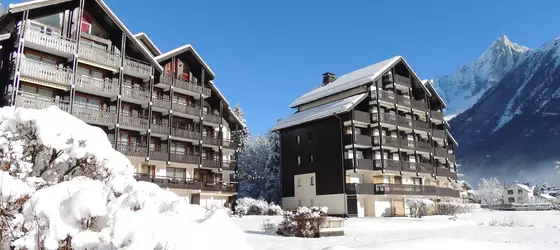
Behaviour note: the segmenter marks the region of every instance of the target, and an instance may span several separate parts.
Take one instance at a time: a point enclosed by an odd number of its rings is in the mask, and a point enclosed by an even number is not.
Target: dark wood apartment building
[[[236,168],[235,157],[236,147],[231,141],[232,132],[245,126],[232,112],[227,101],[214,85],[215,74],[190,44],[186,45],[163,54],[145,33],[133,35],[102,0],[38,0],[9,5],[6,13],[0,17],[1,62],[0,77],[5,96],[2,105],[31,108],[46,108],[54,105],[92,125],[102,128],[107,134],[115,149],[127,155],[136,168],[138,179],[155,183],[203,206],[221,206],[236,195],[236,184],[232,178]]]
[[[459,198],[456,163],[454,152],[457,144],[449,132],[443,113],[445,103],[428,81],[421,81],[403,58],[397,56],[336,78],[333,73],[324,73],[322,85],[301,96],[291,104],[291,108],[297,109],[296,113],[278,122],[273,129],[281,133],[281,175],[283,208],[302,206],[328,206],[330,214],[354,216],[401,216],[407,213],[406,198],[426,198],[439,201]]]

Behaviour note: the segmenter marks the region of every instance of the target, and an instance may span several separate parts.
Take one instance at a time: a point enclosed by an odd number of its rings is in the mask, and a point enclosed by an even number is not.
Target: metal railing
[[[205,159],[203,158],[202,162],[202,166],[208,168],[220,168],[220,161],[217,159]]]
[[[88,123],[97,124],[108,126],[116,124],[116,111],[110,110],[104,110],[99,108],[89,107],[84,106],[76,104],[73,107],[72,114],[78,118]]]
[[[90,91],[96,93],[100,95],[115,95],[115,96],[119,94],[119,89],[118,80],[108,79],[101,79],[93,78],[89,76],[85,75],[78,75],[76,79],[76,89],[85,92]]]
[[[53,98],[49,98],[34,94],[24,93],[26,92],[20,92],[16,99],[16,106],[19,107],[29,108],[36,109],[42,109],[47,108],[51,106],[56,106],[67,113],[70,109],[69,101],[63,100],[58,100]]]
[[[76,41],[72,39],[65,37],[55,33],[42,30],[38,28],[27,25],[25,32],[24,38],[26,43],[31,43],[39,45],[56,50],[69,54],[75,54]]]
[[[149,64],[133,58],[127,57],[126,56],[124,63],[124,69],[126,72],[145,77],[150,76],[152,73],[152,66]]]
[[[399,171],[402,169],[402,165],[400,161],[396,160],[388,159],[380,160],[382,159],[375,159],[374,162],[374,169],[377,170],[381,170],[382,168],[382,162],[386,171],[387,170]]]
[[[20,74],[23,76],[35,79],[40,81],[44,81],[58,84],[68,86],[72,83],[72,70],[67,69],[53,65],[48,64],[31,60],[30,59],[22,58],[20,70]]]
[[[148,127],[148,120],[146,117],[139,115],[134,115],[122,113],[120,117],[120,122],[118,123],[122,126],[136,128],[143,129],[147,129]]]
[[[376,145],[381,145],[381,143],[386,146],[389,146],[398,148],[399,146],[398,138],[397,137],[383,136],[374,136],[373,144]]]
[[[407,139],[408,138],[401,138],[399,142],[400,149],[401,148],[405,149],[414,150],[416,148],[415,143],[416,145],[416,141]]]
[[[122,90],[122,94],[123,98],[128,98],[133,100],[137,100],[147,102],[151,101],[150,100],[150,92],[141,89],[124,86],[123,86]]]
[[[177,177],[159,176],[155,176],[147,174],[135,174],[134,178],[138,181],[142,181],[151,182],[156,184],[162,188],[167,188],[190,189],[195,189],[199,190],[202,189],[202,183],[198,180],[187,178]]]
[[[117,151],[118,151],[127,156],[140,157],[146,157],[148,154],[148,150],[146,146],[138,144],[129,144],[131,145],[123,144],[118,144],[117,147]]]
[[[121,55],[118,53],[101,48],[95,47],[93,45],[81,42],[79,48],[79,58],[112,68],[117,69],[120,67]]]

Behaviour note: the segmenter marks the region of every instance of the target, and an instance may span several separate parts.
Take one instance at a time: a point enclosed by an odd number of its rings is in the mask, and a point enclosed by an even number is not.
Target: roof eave
[[[56,4],[60,3],[74,1],[72,0],[35,0],[37,1],[20,2],[22,3],[13,4],[9,4],[8,7],[7,12],[12,13],[17,13],[22,11],[34,9]]]
[[[141,32],[134,35],[134,36],[139,39],[145,39],[148,43],[157,53],[158,54],[154,56],[158,56],[162,54],[161,50],[157,47],[153,41],[143,32]]]
[[[195,56],[203,66],[208,73],[213,77],[211,78],[215,78],[215,74],[214,73],[208,65],[197,52],[192,45],[188,44],[182,46],[169,51],[160,55],[154,58],[160,63],[171,58],[171,57],[179,55],[186,52],[190,50]]]

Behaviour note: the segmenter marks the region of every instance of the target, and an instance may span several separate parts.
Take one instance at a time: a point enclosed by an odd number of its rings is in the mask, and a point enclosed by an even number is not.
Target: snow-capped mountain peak
[[[504,35],[496,39],[480,57],[476,60],[464,65],[457,71],[448,75],[437,77],[433,79],[435,86],[442,97],[447,104],[447,112],[452,115],[457,114],[469,108],[478,101],[484,92],[501,80],[504,75],[519,64],[530,49],[512,42],[508,37]]]

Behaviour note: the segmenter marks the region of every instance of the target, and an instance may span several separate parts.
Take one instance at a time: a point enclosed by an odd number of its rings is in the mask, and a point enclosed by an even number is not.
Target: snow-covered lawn
[[[265,234],[260,229],[263,220],[270,219],[274,221],[281,221],[281,216],[246,216],[242,218],[235,218],[234,222],[246,232],[249,243],[256,249],[314,249],[318,250],[333,246],[343,246],[355,249],[427,249],[434,250],[443,249],[494,249],[498,250],[537,249],[560,249],[560,211],[520,211],[516,212],[500,211],[477,210],[470,214],[459,216],[457,220],[452,220],[450,216],[430,216],[419,219],[409,218],[352,218],[345,221],[345,236],[312,239],[290,238]],[[524,226],[511,227],[489,226],[492,220],[499,222],[515,222]]]

